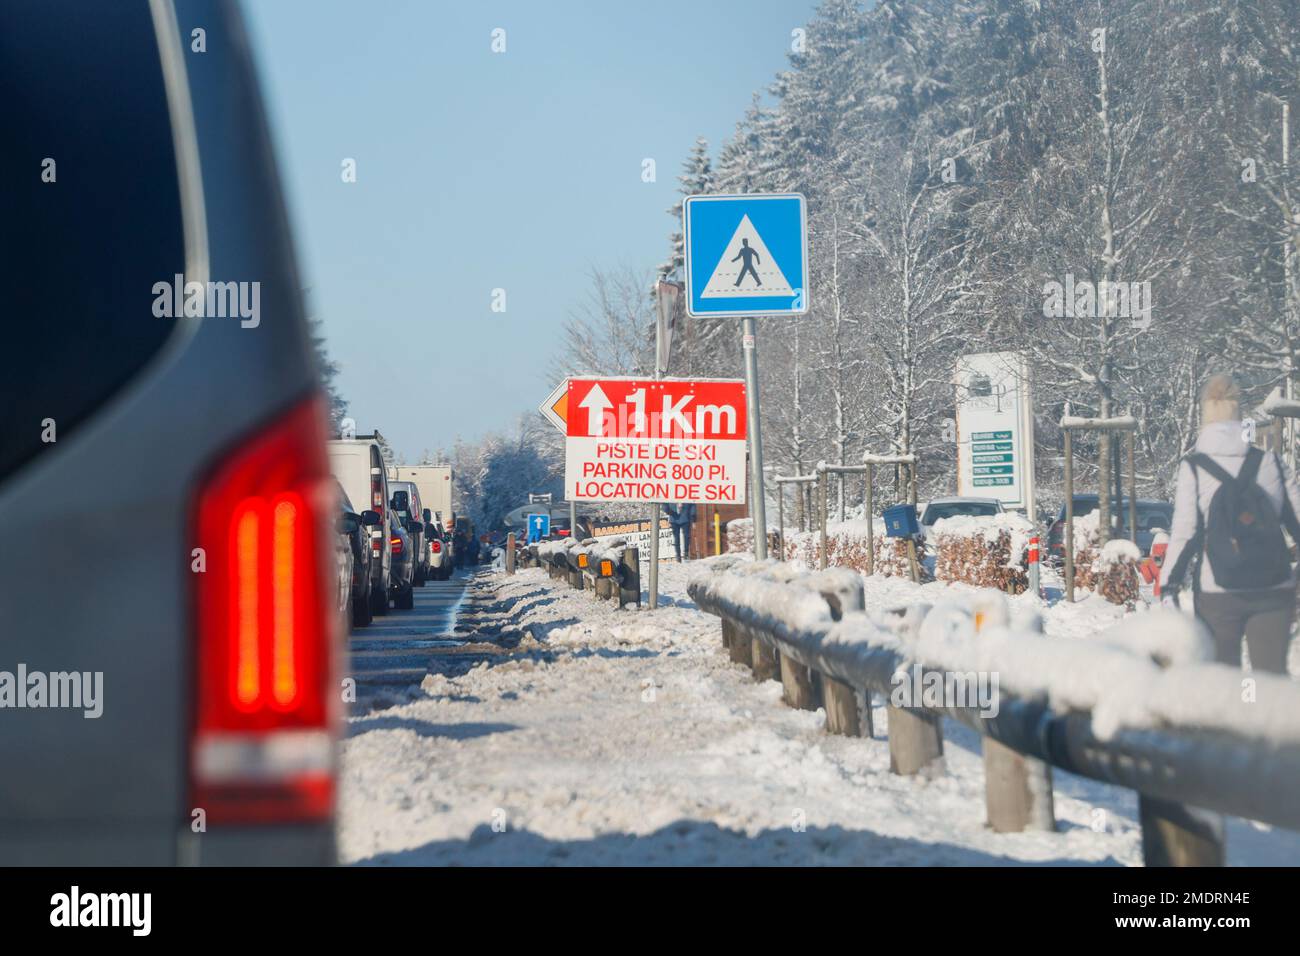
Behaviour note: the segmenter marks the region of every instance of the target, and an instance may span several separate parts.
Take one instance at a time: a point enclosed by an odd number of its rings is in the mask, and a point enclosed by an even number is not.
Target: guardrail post
[[[738,663],[753,668],[753,640],[743,629],[733,627],[731,642],[729,646],[729,655],[732,663]]]
[[[1145,866],[1224,866],[1225,852],[1223,818],[1218,814],[1139,794],[1138,808],[1142,835],[1143,858]]]
[[[987,822],[992,831],[1003,833],[1023,831],[1027,829],[1055,831],[1055,824],[1051,766],[1035,758],[1025,756],[985,735],[982,742],[985,779]]]
[[[780,668],[775,650],[772,646],[754,636],[751,640],[751,663],[754,680],[759,682],[780,679]]]
[[[826,714],[826,728],[828,732],[848,736],[862,736],[856,692],[852,687],[837,680],[822,675],[821,683]]]
[[[780,658],[780,671],[783,688],[783,697],[788,706],[796,709],[815,710],[818,705],[816,689],[813,679],[813,672],[807,667],[792,660],[788,655],[782,654]]]
[[[894,707],[891,703],[887,706],[888,722],[887,732],[890,750],[890,772],[900,775],[915,775],[932,762],[941,759],[943,755],[943,743],[940,716],[920,710]]]
[[[638,609],[641,605],[640,570],[639,565],[639,549],[635,547],[624,548],[620,561],[619,602],[620,607],[630,603],[635,603]]]
[[[583,572],[579,569],[574,568],[570,566],[567,571],[567,577],[569,585],[575,589],[582,590],[584,587],[584,577]]]
[[[821,673],[820,682],[822,700],[826,713],[826,728],[828,732],[850,736],[861,736],[861,720],[855,688]],[[840,621],[846,613],[863,610],[865,605],[863,584],[859,578],[854,584],[843,586],[838,583],[836,587],[814,585],[827,602],[833,620]],[[868,690],[866,697],[868,703],[867,720],[870,724],[869,700],[870,695]]]
[[[516,565],[516,544],[515,533],[511,532],[507,535],[506,543],[505,558],[505,570],[507,574],[512,575],[515,573]]]

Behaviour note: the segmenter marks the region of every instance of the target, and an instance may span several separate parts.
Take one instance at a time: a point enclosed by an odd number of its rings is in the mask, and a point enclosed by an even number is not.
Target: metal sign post
[[[744,360],[752,497],[750,511],[754,525],[754,554],[760,561],[768,556],[755,316],[805,314],[809,309],[806,203],[799,194],[751,194],[747,195],[688,196],[683,203],[685,302],[687,315],[700,318],[740,317]]]
[[[674,313],[679,300],[682,288],[679,284],[660,279],[656,286],[656,307],[657,311],[654,379],[658,381],[668,369]],[[658,603],[659,550],[660,546],[659,537],[661,504],[655,501],[651,504],[650,519],[648,602],[650,610],[657,609]]]
[[[760,409],[758,385],[758,367],[754,318],[747,317],[741,320],[742,346],[744,354],[747,413],[749,425],[750,467],[752,487],[751,493],[752,497],[751,512],[754,524],[755,556],[757,560],[767,559],[767,543],[762,444],[760,422]]]

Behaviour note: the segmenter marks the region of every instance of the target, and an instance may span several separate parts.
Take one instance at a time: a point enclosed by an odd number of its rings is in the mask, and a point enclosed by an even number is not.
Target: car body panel
[[[0,618],[5,624],[4,657],[34,669],[103,672],[103,713],[89,720],[78,710],[6,710],[0,730],[0,864],[40,861],[93,864],[181,862],[194,857],[187,779],[194,694],[192,530],[194,491],[204,476],[232,447],[318,388],[291,241],[243,26],[233,6],[216,0],[179,0],[174,25],[163,25],[168,49],[184,63],[185,113],[193,113],[194,136],[178,125],[170,134],[201,154],[201,179],[193,167],[184,174],[203,210],[190,209],[171,261],[156,263],[156,279],[169,282],[175,272],[260,283],[260,323],[252,329],[236,318],[168,319],[152,316],[149,288],[79,288],[77,262],[63,263],[58,297],[43,289],[42,328],[50,349],[64,348],[62,310],[90,308],[96,321],[173,322],[176,329],[163,351],[81,424],[0,483],[0,515],[22,548],[0,549]],[[135,49],[123,39],[151,28],[139,15],[145,1],[95,5],[55,0],[38,7],[0,10],[0,30],[31,59],[31,75],[4,50],[16,89],[60,96],[60,62],[71,58],[70,96],[95,96],[104,109],[112,109],[116,75],[147,76],[149,57],[117,62]],[[118,136],[81,144],[50,142],[57,155],[99,155],[104,164],[92,178],[103,211],[122,195],[136,196],[145,217],[148,190],[177,189],[177,183],[145,178],[142,193],[131,188],[140,170],[121,180],[102,155],[115,146],[135,147],[154,115],[135,111],[125,90]],[[94,574],[75,577],[75,600],[49,599],[54,548],[72,537],[101,559]],[[50,24],[49,49],[31,45],[24,30],[34,10]],[[333,852],[329,826],[312,835],[306,856],[320,862]],[[20,240],[57,259],[59,244],[26,225]],[[181,47],[198,26],[207,30],[207,53],[186,58]],[[131,255],[126,235],[102,235],[102,253]],[[275,856],[279,826],[258,832],[258,855]],[[30,312],[26,302],[8,282],[11,307]],[[214,827],[205,835],[216,845],[222,834]],[[87,128],[64,124],[69,137]]]
[[[398,511],[404,522],[413,522],[421,525],[421,529],[417,531],[406,528],[412,540],[412,547],[416,557],[415,568],[413,572],[414,580],[422,582],[429,568],[428,538],[423,528],[422,503],[418,487],[413,482],[398,480],[389,481],[390,505]],[[398,504],[404,500],[405,508],[399,508]]]
[[[388,514],[390,497],[381,451],[377,442],[367,438],[330,440],[327,445],[331,471],[342,486],[349,499],[364,509],[382,510],[383,515]],[[381,529],[371,529],[372,553],[376,553],[374,545],[376,541],[381,545],[377,551],[379,561],[371,561],[371,588],[382,593],[387,592],[391,583],[391,557]],[[371,491],[371,478],[376,475],[380,478],[382,503],[374,502]]]

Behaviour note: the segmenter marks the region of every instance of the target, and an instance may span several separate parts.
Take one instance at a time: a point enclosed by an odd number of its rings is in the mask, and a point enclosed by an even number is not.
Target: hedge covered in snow
[[[868,547],[867,521],[861,519],[827,524],[827,566],[852,568],[866,575]],[[876,521],[873,549],[874,574],[885,576],[910,577],[910,568],[905,539],[885,537],[882,521]],[[784,559],[811,569],[819,567],[821,542],[820,531],[805,532],[786,529]],[[753,523],[751,519],[737,519],[728,523],[727,542],[729,552],[742,553],[753,551]],[[924,568],[925,546],[918,542],[917,558],[922,581],[933,579]],[[779,539],[777,527],[769,529],[769,552],[776,553]]]
[[[1102,546],[1100,542],[1099,510],[1074,520],[1075,570],[1075,588],[1097,592],[1112,603],[1132,608],[1138,603],[1140,578],[1138,567],[1141,561],[1141,551],[1128,539],[1115,539]]]
[[[1033,532],[1032,524],[1022,515],[1012,512],[985,516],[958,516],[941,520],[934,525],[931,536],[936,555],[935,578],[945,582],[960,582],[979,587],[987,587],[1016,594],[1023,593],[1028,587],[1027,567],[1029,540]]]

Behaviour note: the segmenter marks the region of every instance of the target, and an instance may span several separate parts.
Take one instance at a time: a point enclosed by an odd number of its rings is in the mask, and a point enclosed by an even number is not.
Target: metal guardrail
[[[629,604],[641,605],[639,549],[620,539],[607,541],[592,538],[579,542],[571,540],[529,545],[525,552],[524,564],[545,568],[552,578],[565,579],[575,590],[591,589],[599,599],[617,600],[620,607]]]
[[[892,771],[916,774],[942,755],[942,716],[953,719],[983,734],[989,823],[998,832],[1053,827],[1051,767],[1137,791],[1147,864],[1222,864],[1224,855],[1221,813],[1300,830],[1300,684],[1277,675],[1252,674],[1256,694],[1270,703],[1256,712],[1258,724],[1207,719],[1202,726],[1098,726],[1097,711],[1108,704],[1107,693],[1129,693],[1147,686],[1153,696],[1199,685],[1209,701],[1240,691],[1242,675],[1233,668],[1199,661],[1195,652],[1156,660],[1146,648],[1044,638],[1040,621],[1000,635],[980,664],[996,671],[999,651],[1005,655],[1003,670],[1036,660],[1045,668],[1078,662],[1079,653],[1090,654],[1105,677],[1092,710],[1052,704],[1050,693],[1000,690],[996,715],[983,717],[978,709],[941,702],[902,707],[886,704]],[[688,588],[698,607],[721,618],[723,638],[733,660],[753,667],[757,679],[781,678],[789,705],[809,709],[825,705],[829,731],[857,735],[863,723],[871,736],[869,698],[874,692],[890,697],[901,674],[920,685],[952,675],[954,661],[937,659],[918,638],[930,614],[940,615],[928,629],[966,625],[977,642],[978,614],[951,625],[956,608],[917,606],[874,617],[865,613],[862,577],[843,568],[809,574],[775,562],[745,563],[723,556],[695,577]],[[996,592],[989,592],[987,615],[1005,615],[1006,603]],[[1195,645],[1199,632],[1188,618],[1187,648]],[[865,692],[865,716],[858,703],[857,692]]]

